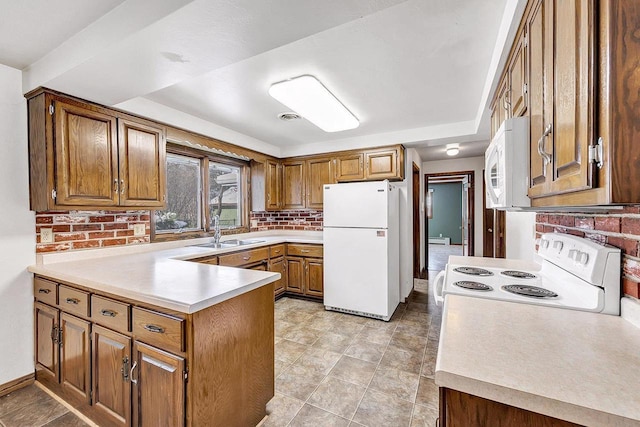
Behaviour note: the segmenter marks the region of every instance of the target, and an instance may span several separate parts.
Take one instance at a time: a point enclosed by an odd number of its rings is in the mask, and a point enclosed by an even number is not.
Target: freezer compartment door
[[[388,181],[379,181],[377,182],[351,183],[324,185],[323,205],[324,227],[334,227],[382,228],[388,228],[388,197],[389,185]]]
[[[388,230],[382,229],[324,228],[324,302],[326,306],[378,315],[388,319],[392,314],[399,301],[399,285],[398,280],[390,280],[390,271],[388,261]]]

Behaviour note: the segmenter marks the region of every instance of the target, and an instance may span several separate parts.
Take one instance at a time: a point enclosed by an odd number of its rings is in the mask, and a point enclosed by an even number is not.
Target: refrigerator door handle
[[[437,275],[434,281],[434,299],[437,306],[443,305],[444,300],[443,289],[446,270],[441,270]]]

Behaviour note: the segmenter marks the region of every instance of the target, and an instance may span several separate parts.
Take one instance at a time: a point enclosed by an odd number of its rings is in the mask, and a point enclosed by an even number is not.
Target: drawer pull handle
[[[148,325],[144,325],[144,329],[145,329],[150,332],[157,333],[163,333],[165,332],[164,328],[155,325],[147,324]]]
[[[115,311],[103,309],[102,311],[101,309],[101,313],[103,316],[112,317],[116,317],[117,313]]]
[[[70,304],[78,305],[80,301],[79,299],[75,298],[66,298],[66,302]]]
[[[246,261],[250,259],[250,256],[245,256],[247,257],[243,257],[243,261],[244,260]]]
[[[48,289],[39,289],[39,291],[38,292],[42,294],[49,294],[51,291]]]
[[[302,253],[306,253],[310,252],[310,250],[302,249],[301,251]]]

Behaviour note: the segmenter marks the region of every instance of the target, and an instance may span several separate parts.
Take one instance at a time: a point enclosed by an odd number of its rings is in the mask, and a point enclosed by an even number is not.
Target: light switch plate
[[[145,224],[134,224],[133,227],[134,232],[134,236],[144,236],[146,232]]]
[[[41,228],[40,231],[40,242],[43,243],[53,243],[53,233],[52,228]]]

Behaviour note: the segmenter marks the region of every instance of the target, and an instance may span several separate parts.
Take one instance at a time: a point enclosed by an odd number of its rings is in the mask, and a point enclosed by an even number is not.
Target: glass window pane
[[[242,170],[238,167],[211,162],[209,164],[209,196],[208,200],[211,219],[211,226],[213,227],[215,215],[219,215],[221,228],[232,228],[242,226],[241,214],[242,210],[241,182],[240,178]]]
[[[201,188],[201,163],[199,159],[173,154],[167,154],[167,209],[155,211],[155,222],[156,232],[175,232],[181,230],[188,230],[201,229],[201,201],[199,196]]]

